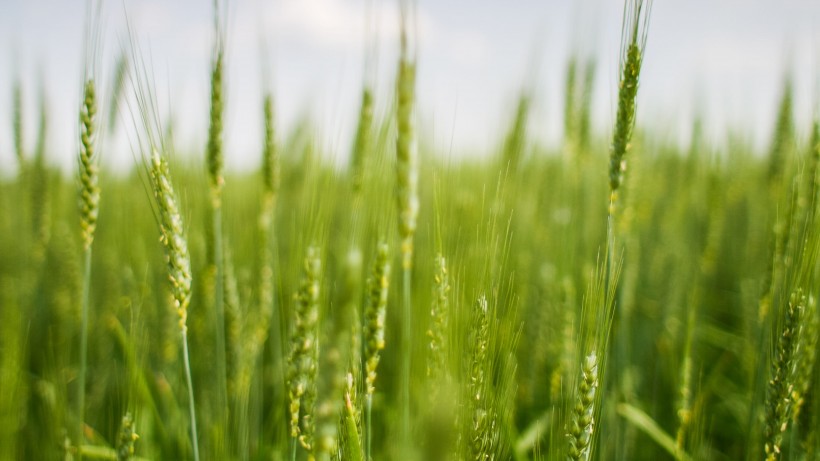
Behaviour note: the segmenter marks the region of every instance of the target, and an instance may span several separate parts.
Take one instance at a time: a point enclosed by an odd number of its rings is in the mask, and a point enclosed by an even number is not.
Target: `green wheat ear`
[[[364,181],[365,169],[371,142],[373,118],[374,114],[374,99],[372,90],[366,86],[362,89],[362,96],[357,129],[351,155],[351,170],[352,184],[354,192],[360,192]]]
[[[574,53],[568,61],[566,69],[564,91],[564,142],[570,150],[575,147],[577,130],[578,97],[577,82],[578,84],[578,60]]]
[[[117,461],[129,461],[135,454],[135,445],[140,436],[136,432],[133,419],[130,413],[126,413],[122,420],[116,449]]]
[[[635,120],[638,86],[646,40],[649,16],[651,11],[652,0],[627,0],[625,7],[622,40],[621,75],[619,85],[617,117],[610,150],[609,179],[613,205],[616,200],[617,193],[623,181],[626,168],[626,155],[629,149]]]
[[[429,348],[430,354],[428,362],[427,373],[432,382],[439,382],[445,377],[447,349],[446,344],[449,320],[449,304],[450,280],[445,258],[439,254],[435,260],[434,287],[433,301],[431,308],[431,326],[427,333],[429,340]],[[433,386],[434,393],[439,387]]]
[[[783,434],[787,429],[792,415],[798,352],[804,313],[807,303],[807,299],[800,289],[790,296],[772,362],[765,403],[764,450],[766,461],[775,461],[781,457],[781,446],[783,439]]]
[[[290,416],[290,435],[311,453],[313,449],[313,439],[315,430],[314,415],[316,396],[319,351],[318,334],[321,264],[318,247],[309,247],[304,263],[302,279],[299,290],[295,297],[295,316],[291,336],[291,348],[288,363],[289,410]]]
[[[372,423],[371,419],[373,396],[375,389],[376,372],[380,359],[380,352],[385,348],[385,337],[384,337],[389,284],[391,270],[389,248],[386,243],[379,243],[371,277],[367,280],[367,303],[365,309],[365,322],[363,330],[364,342],[366,403],[366,439],[365,452],[367,460],[371,460],[372,430]]]
[[[207,155],[208,176],[212,194],[213,205],[217,209],[221,204],[221,191],[224,184],[223,171],[224,160],[222,147],[223,111],[222,84],[223,55],[220,49],[217,54],[213,67],[211,77],[211,98],[210,121],[208,134]]]
[[[82,239],[85,250],[91,247],[94,237],[98,215],[100,195],[100,189],[98,183],[98,167],[95,154],[94,143],[96,137],[95,124],[96,107],[95,86],[93,80],[88,80],[85,85],[82,109],[80,114],[81,128],[81,142],[79,160],[79,174],[81,186],[80,198]]]
[[[491,377],[490,336],[490,316],[487,298],[482,295],[476,302],[472,317],[472,333],[470,348],[469,402],[470,415],[471,421],[468,446],[471,459],[480,460],[490,459],[494,455],[499,436],[498,429],[498,422],[490,400]]]
[[[383,242],[378,248],[376,260],[374,264],[372,276],[367,280],[368,290],[368,299],[365,314],[364,336],[366,379],[366,390],[368,395],[372,395],[375,390],[376,371],[380,360],[380,352],[385,346],[385,339],[384,334],[390,275],[391,271],[389,249]]]
[[[595,424],[594,418],[596,393],[599,386],[598,377],[598,358],[594,351],[584,358],[577,390],[578,398],[572,410],[572,419],[568,428],[569,448],[567,459],[574,461],[587,461],[590,456]]]
[[[586,155],[590,145],[591,131],[591,121],[593,97],[596,74],[596,66],[594,60],[590,60],[586,63],[583,81],[583,85],[580,97],[580,107],[577,108],[577,145],[582,155]]]
[[[769,156],[768,177],[769,181],[775,181],[782,178],[784,167],[789,158],[790,151],[794,146],[795,127],[794,116],[794,94],[793,85],[791,77],[786,77],[779,106],[777,119],[772,141],[769,151]]]
[[[396,144],[397,162],[397,201],[399,216],[399,232],[401,240],[402,265],[406,269],[412,266],[413,240],[419,208],[418,187],[418,156],[416,140],[414,113],[416,65],[407,57],[406,39],[403,35],[401,57],[399,63],[397,86],[396,90],[398,99],[397,110],[398,131]]]
[[[626,170],[625,156],[628,150],[634,124],[637,90],[642,57],[640,48],[634,44],[630,44],[627,50],[627,58],[623,66],[623,73],[620,85],[618,101],[618,107],[615,131],[613,137],[610,160],[610,187],[613,192],[617,191],[623,181],[623,177]]]
[[[187,334],[187,323],[188,307],[190,303],[192,279],[190,257],[181,214],[177,205],[178,201],[171,181],[167,159],[154,148],[150,161],[150,174],[154,195],[158,205],[161,236],[161,241],[165,249],[170,285],[181,333]]]
[[[814,296],[809,296],[802,317],[803,329],[797,349],[797,361],[794,391],[792,396],[794,402],[793,419],[796,423],[800,418],[807,400],[812,398],[812,377],[816,366],[818,341],[820,333],[820,321],[817,314],[817,303]]]
[[[21,176],[25,168],[25,158],[23,132],[23,112],[22,89],[22,84],[17,80],[13,90],[13,112],[12,125],[14,148]]]
[[[274,116],[273,97],[270,95],[265,95],[263,106],[264,116],[264,144],[262,160],[262,171],[264,191],[266,199],[274,202],[266,206],[266,208],[272,208],[275,203],[275,199],[279,191],[281,171],[278,152],[276,148],[275,139]]]

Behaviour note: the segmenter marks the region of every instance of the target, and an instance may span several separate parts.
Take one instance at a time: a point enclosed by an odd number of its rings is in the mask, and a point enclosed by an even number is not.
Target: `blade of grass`
[[[678,461],[693,461],[690,456],[678,448],[675,440],[658,425],[654,419],[640,409],[626,403],[617,404],[616,412],[635,427],[648,436]]]

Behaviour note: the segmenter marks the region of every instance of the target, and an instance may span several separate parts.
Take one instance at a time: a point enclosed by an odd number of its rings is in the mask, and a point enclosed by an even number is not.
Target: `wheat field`
[[[820,230],[820,122],[796,127],[793,84],[786,79],[764,151],[735,137],[719,147],[704,140],[702,122],[694,119],[691,139],[680,144],[655,126],[636,124],[643,59],[650,60],[652,0],[625,0],[617,91],[613,98],[613,126],[601,132],[592,125],[592,91],[602,69],[574,55],[563,66],[564,140],[557,149],[534,143],[530,119],[537,92],[523,91],[492,155],[453,160],[423,137],[417,108],[416,63],[413,2],[401,2],[399,56],[387,94],[364,81],[347,164],[330,163],[310,125],[285,133],[278,127],[276,95],[260,91],[257,106],[240,108],[255,114],[265,129],[258,143],[258,168],[250,173],[225,169],[225,59],[230,59],[230,38],[217,5],[210,79],[208,130],[199,153],[178,152],[159,107],[150,68],[130,29],[120,64],[111,64],[112,85],[98,80],[99,19],[89,7],[87,60],[82,99],[74,120],[48,120],[48,106],[30,107],[20,97],[28,81],[14,83],[10,125],[1,132],[14,140],[16,174],[0,178],[0,456],[2,460],[580,460],[820,460],[820,369],[817,362]],[[114,174],[100,165],[108,147],[104,135],[116,119],[137,129],[131,143],[138,165],[127,175]],[[76,171],[68,175],[46,162],[47,123],[75,123],[78,132]],[[26,146],[22,113],[38,112],[37,143]]]

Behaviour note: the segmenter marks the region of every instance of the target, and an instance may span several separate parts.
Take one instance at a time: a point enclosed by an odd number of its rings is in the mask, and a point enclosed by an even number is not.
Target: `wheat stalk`
[[[419,208],[418,189],[418,157],[414,117],[416,68],[415,59],[411,61],[408,51],[408,42],[405,22],[409,13],[407,4],[402,2],[400,53],[396,87],[397,99],[397,123],[398,127],[396,140],[397,202],[399,218],[399,235],[401,240],[403,304],[402,309],[402,329],[400,355],[402,359],[400,375],[399,396],[401,416],[401,432],[405,446],[409,448],[410,418],[410,386],[412,355],[412,306],[411,293],[413,253],[413,241],[416,228]]]
[[[187,335],[187,325],[188,309],[190,304],[192,279],[190,257],[181,214],[177,205],[178,201],[170,177],[170,172],[167,160],[156,148],[152,148],[149,167],[149,172],[153,193],[157,203],[160,231],[160,240],[164,247],[168,274],[174,308],[177,314],[183,349],[183,356],[186,379],[188,389],[189,411],[191,422],[191,431],[194,460],[199,461],[199,455],[196,416],[190,365],[190,356]]]
[[[623,183],[626,170],[626,156],[630,147],[635,120],[639,79],[644,57],[652,0],[625,0],[621,36],[620,75],[616,121],[610,148],[609,171],[609,205],[607,210],[604,272],[603,277],[603,296],[604,306],[595,306],[599,314],[603,314],[605,320],[597,322],[599,327],[611,322],[613,312],[612,307],[618,284],[618,268],[614,266],[616,262],[616,246],[615,223],[619,191]],[[570,456],[576,459],[587,459],[591,450],[591,439],[584,439],[584,435],[592,436],[592,413],[589,413],[589,425],[573,427],[573,440],[570,446]],[[598,357],[593,350],[593,354],[587,357],[583,366],[583,380],[588,379],[594,370],[597,383]],[[601,362],[605,360],[608,348],[608,327],[601,335],[598,351]],[[574,424],[580,424],[586,421],[576,421],[583,416],[576,412]],[[624,330],[628,329],[629,322],[625,319],[621,324]],[[579,387],[579,398],[583,400],[584,387]],[[594,394],[594,390],[585,390]],[[630,334],[625,330],[624,335]]]
[[[402,39],[402,49],[398,72],[397,89],[398,102],[397,107],[397,117],[398,131],[396,144],[397,160],[397,201],[399,216],[399,231],[401,239],[401,250],[403,267],[408,269],[412,266],[413,242],[419,206],[418,191],[418,157],[415,133],[414,108],[416,67],[414,62],[409,61],[406,48],[406,38]]]
[[[84,424],[85,398],[85,392],[87,372],[89,306],[91,271],[91,246],[93,242],[99,208],[100,192],[98,184],[98,172],[95,154],[95,127],[96,101],[94,81],[90,78],[85,85],[82,107],[80,111],[81,133],[81,139],[79,157],[80,209],[81,226],[83,245],[83,278],[81,304],[80,363],[80,374],[78,380],[78,400],[80,425]],[[81,444],[83,438],[79,438],[76,443]]]
[[[212,239],[210,248],[212,257],[210,272],[213,277],[213,307],[215,311],[216,385],[221,403],[216,405],[219,420],[225,422],[228,414],[222,410],[228,406],[228,392],[226,362],[225,315],[225,273],[224,246],[222,222],[222,191],[224,184],[223,170],[224,166],[222,137],[223,133],[223,55],[222,42],[217,35],[216,51],[211,73],[210,113],[206,157],[211,203],[211,223]]]

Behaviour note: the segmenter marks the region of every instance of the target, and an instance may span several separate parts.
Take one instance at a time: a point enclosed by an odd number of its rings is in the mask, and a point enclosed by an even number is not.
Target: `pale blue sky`
[[[418,92],[420,124],[439,150],[460,153],[485,153],[496,145],[511,116],[516,96],[522,86],[535,83],[537,101],[530,131],[537,140],[554,146],[560,141],[564,66],[572,48],[598,57],[599,76],[595,102],[595,124],[607,131],[613,117],[622,2],[618,0],[418,0],[419,58]],[[701,107],[716,142],[724,138],[729,128],[742,130],[761,145],[768,137],[785,70],[792,70],[796,80],[798,118],[805,126],[817,106],[820,47],[820,2],[813,0],[655,0],[640,96],[639,122],[683,139],[696,109]],[[339,159],[348,154],[362,79],[367,0],[230,0],[229,5],[226,141],[229,166],[245,168],[256,166],[260,142],[261,61],[269,62],[280,128],[287,131],[306,110],[317,122],[323,146]],[[13,164],[11,133],[11,95],[14,78],[25,80],[27,146],[33,147],[38,85],[42,74],[51,109],[50,161],[72,169],[82,68],[85,1],[81,0],[0,0],[0,166]],[[126,39],[125,9],[153,64],[159,97],[173,108],[177,129],[176,145],[180,151],[200,152],[204,147],[208,113],[208,69],[212,37],[211,0],[118,0],[106,2],[102,79],[107,85],[115,59]],[[368,0],[375,7],[380,45],[375,75],[380,107],[385,110],[393,83],[397,28],[396,1]],[[124,132],[106,139],[105,161],[121,167],[133,162]],[[269,52],[259,51],[263,36]]]

